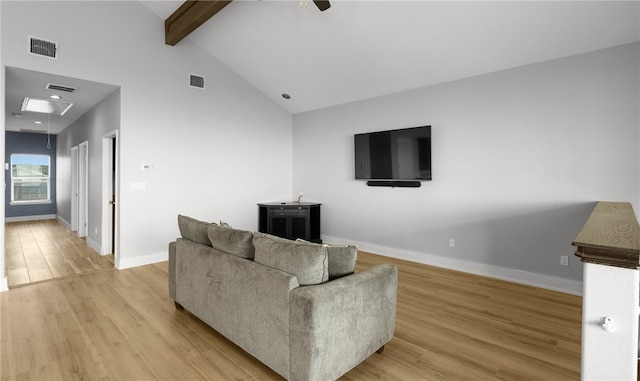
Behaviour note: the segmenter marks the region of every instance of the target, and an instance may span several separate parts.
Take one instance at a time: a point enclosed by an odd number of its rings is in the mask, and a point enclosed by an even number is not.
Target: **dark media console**
[[[418,181],[401,181],[391,180],[387,181],[373,180],[369,180],[371,181],[367,181],[367,185],[369,186],[373,186],[396,187],[420,187],[422,182]]]
[[[321,243],[320,232],[320,203],[296,202],[288,202],[284,203],[259,203],[259,224],[258,228],[259,232],[270,234],[281,237],[294,240],[300,238],[312,242]]]

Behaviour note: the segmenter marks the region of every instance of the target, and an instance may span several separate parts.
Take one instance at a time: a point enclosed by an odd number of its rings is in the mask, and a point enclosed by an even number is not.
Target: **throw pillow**
[[[325,244],[323,243],[322,245],[327,248],[328,258],[328,266],[329,280],[333,280],[354,273],[355,265],[357,257],[357,245],[337,245]],[[300,239],[296,240],[300,242],[306,242],[312,244],[316,244]]]
[[[272,267],[296,276],[300,285],[311,285],[325,283],[328,279],[328,257],[326,248],[321,245],[311,244],[289,240],[262,233],[254,233],[253,242],[255,249],[255,262]]]
[[[249,259],[253,259],[255,250],[252,241],[252,234],[251,232],[218,225],[212,225],[209,228],[207,233],[213,247],[226,253]]]
[[[209,223],[205,222],[186,216],[182,215],[178,215],[178,225],[181,236],[186,239],[202,244],[209,246],[211,246],[211,243],[208,237],[207,230],[211,225],[215,225],[215,223]]]

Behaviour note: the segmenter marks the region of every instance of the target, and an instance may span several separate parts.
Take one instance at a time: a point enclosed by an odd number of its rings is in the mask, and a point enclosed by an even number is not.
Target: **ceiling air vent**
[[[54,84],[47,84],[46,87],[46,89],[48,89],[56,91],[60,91],[65,92],[72,93],[77,89],[72,87],[62,85]]]
[[[189,80],[189,86],[191,87],[203,89],[205,88],[205,78],[202,76],[191,74],[190,73]]]
[[[35,37],[29,36],[29,53],[35,55],[47,57],[53,59],[58,59],[58,51],[56,42],[48,41],[41,39]]]

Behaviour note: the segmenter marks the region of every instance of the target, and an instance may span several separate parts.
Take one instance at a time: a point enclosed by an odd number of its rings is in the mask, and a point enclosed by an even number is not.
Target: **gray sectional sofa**
[[[177,216],[181,237],[169,244],[169,293],[178,308],[184,308],[286,379],[291,380],[335,380],[376,352],[381,352],[394,333],[397,286],[397,268],[390,264],[379,265],[355,274],[356,246],[332,246],[288,240],[266,234],[249,232],[215,224],[202,222],[185,216]]]

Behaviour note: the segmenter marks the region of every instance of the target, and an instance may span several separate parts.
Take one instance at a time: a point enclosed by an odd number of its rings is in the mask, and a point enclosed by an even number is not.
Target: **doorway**
[[[116,264],[118,241],[118,215],[117,211],[118,189],[118,131],[116,130],[103,135],[102,141],[102,225],[102,235],[101,255],[113,254]]]
[[[49,97],[52,90],[47,88],[46,84],[58,84],[70,89],[82,89],[82,92],[75,92],[64,95],[65,100],[73,102],[75,112],[53,118],[47,125],[52,135],[63,135],[63,139],[58,140],[56,156],[58,163],[55,202],[57,206],[55,217],[69,232],[72,238],[55,235],[68,243],[65,248],[72,248],[68,244],[69,238],[80,244],[72,250],[80,249],[83,242],[100,256],[102,243],[99,239],[101,226],[100,204],[101,200],[100,178],[101,138],[107,131],[119,129],[120,123],[120,86],[113,85],[17,68],[7,67],[2,69],[5,80],[2,84],[3,95],[6,99],[2,103],[19,109],[7,109],[5,121],[5,131],[35,130],[33,120],[25,114],[22,118],[9,118],[12,112],[19,113],[22,100],[27,96],[45,99]],[[77,113],[84,114],[91,111],[95,117],[89,125],[82,125],[82,119],[67,119]],[[13,263],[8,259],[5,239],[4,261],[0,257],[0,274],[6,274],[6,264]],[[41,232],[52,227],[40,224],[28,227]],[[74,264],[73,269],[82,269],[89,266]],[[101,260],[110,260],[113,264],[113,258],[101,258]],[[0,276],[0,292],[2,289],[2,280]],[[91,140],[91,152],[87,149]],[[87,162],[91,153],[91,163]],[[25,230],[25,226],[20,226],[21,230]],[[40,128],[44,133],[48,130]]]

